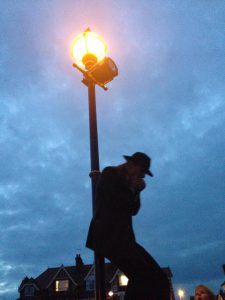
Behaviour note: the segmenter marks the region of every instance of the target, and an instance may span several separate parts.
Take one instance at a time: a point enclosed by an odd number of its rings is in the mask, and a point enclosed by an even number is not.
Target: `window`
[[[26,286],[24,292],[24,296],[34,296],[34,287],[32,286]]]
[[[119,276],[119,286],[127,286],[128,282],[128,278],[123,274],[122,274],[120,275]]]
[[[93,278],[89,278],[86,282],[86,290],[91,291],[93,291],[95,288],[95,280]]]
[[[57,280],[55,283],[55,290],[56,292],[67,291],[69,290],[69,280]]]
[[[113,292],[117,292],[118,290],[117,282],[115,279],[111,287]]]
[[[124,300],[124,294],[121,293],[120,296],[120,300]]]

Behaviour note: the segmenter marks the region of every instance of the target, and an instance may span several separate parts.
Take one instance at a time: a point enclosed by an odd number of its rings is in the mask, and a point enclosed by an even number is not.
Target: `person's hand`
[[[144,180],[142,179],[144,178],[139,178],[135,176],[134,176],[132,177],[131,178],[131,187],[135,192],[139,192],[143,190],[146,186],[146,184]]]

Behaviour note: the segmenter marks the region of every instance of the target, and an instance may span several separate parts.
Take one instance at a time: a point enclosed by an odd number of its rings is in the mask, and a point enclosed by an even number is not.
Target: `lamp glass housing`
[[[71,48],[71,53],[75,60],[80,66],[85,67],[83,60],[84,57],[88,55],[92,55],[92,56],[96,57],[97,62],[99,62],[104,59],[107,51],[107,47],[105,43],[101,37],[95,33],[88,30],[86,30],[81,34],[76,37],[73,42]]]

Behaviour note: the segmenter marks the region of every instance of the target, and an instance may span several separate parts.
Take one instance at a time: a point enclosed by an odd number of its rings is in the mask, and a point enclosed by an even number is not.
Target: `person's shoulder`
[[[112,175],[117,175],[118,171],[117,173],[117,168],[113,166],[108,166],[103,169],[101,174],[104,176],[108,176],[110,175],[114,176]]]
[[[109,166],[105,167],[102,171],[102,173],[112,173],[110,172],[115,173],[116,171],[116,167],[112,166]]]
[[[104,168],[99,179],[99,183],[105,185],[113,185],[113,187],[117,186],[117,188],[122,187],[120,188],[127,186],[127,182],[123,176],[121,176],[120,170],[118,166],[109,166],[105,168]]]

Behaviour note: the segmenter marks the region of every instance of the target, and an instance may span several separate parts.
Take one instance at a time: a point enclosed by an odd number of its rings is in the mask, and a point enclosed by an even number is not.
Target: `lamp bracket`
[[[97,68],[98,64],[99,63],[94,64],[94,65],[90,70],[86,71],[84,70],[79,66],[75,63],[73,63],[73,67],[78,69],[84,76],[83,80],[82,81],[87,87],[88,85],[88,81],[90,80],[99,86],[106,91],[108,90],[108,88],[100,82],[95,79],[90,72]]]

